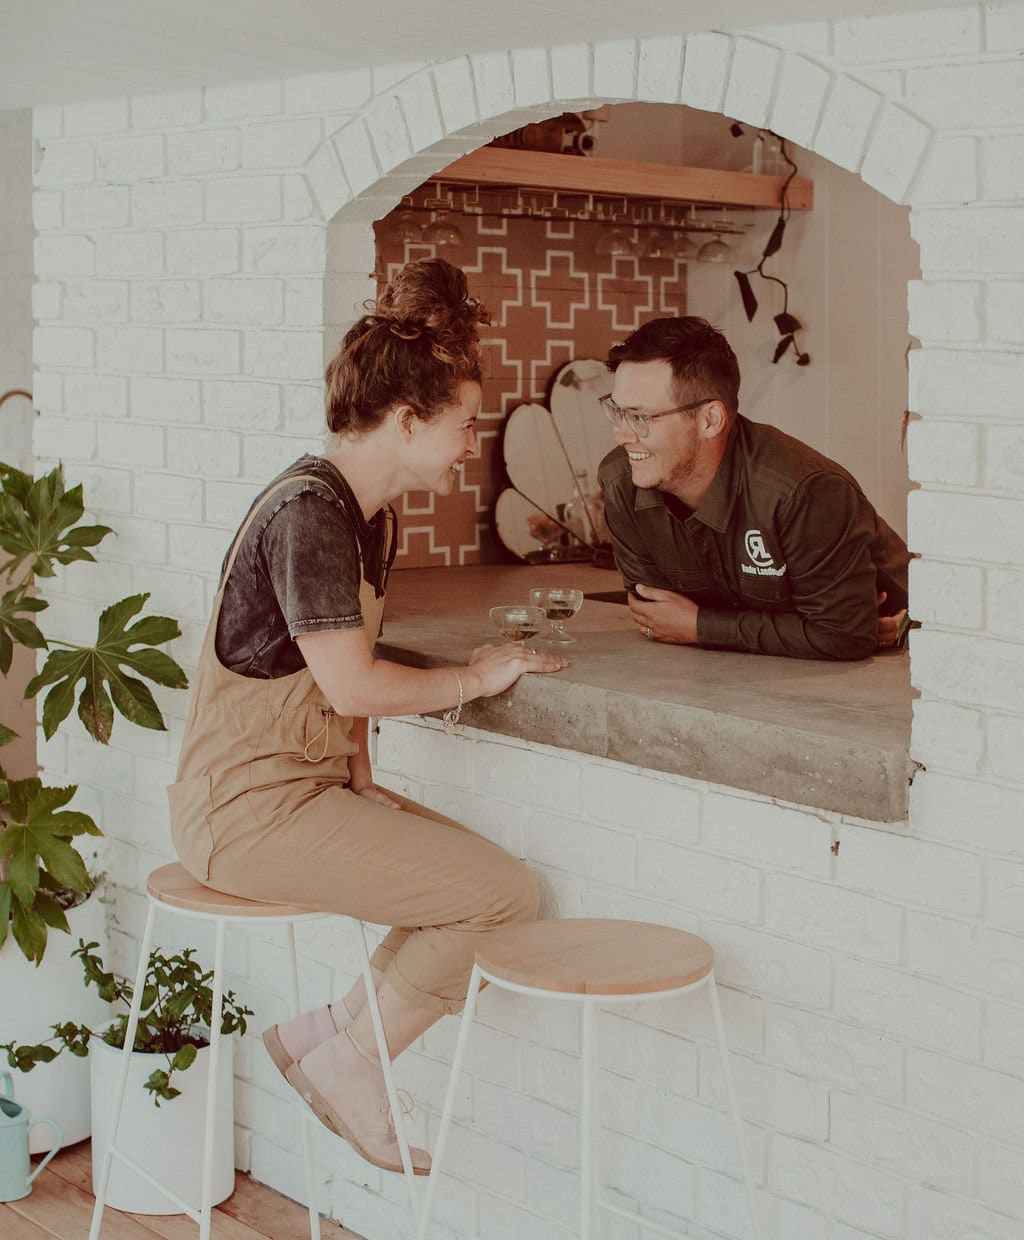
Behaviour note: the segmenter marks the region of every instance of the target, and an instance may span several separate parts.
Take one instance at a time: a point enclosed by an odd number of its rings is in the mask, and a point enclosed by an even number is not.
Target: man
[[[600,477],[617,565],[629,591],[629,606],[644,638],[661,642],[805,658],[843,660],[866,658],[880,645],[892,645],[907,598],[907,546],[877,514],[851,475],[835,462],[771,426],[749,421],[738,413],[739,367],[725,336],[698,317],[650,320],[609,353],[614,389],[603,401],[619,446],[602,461]]]

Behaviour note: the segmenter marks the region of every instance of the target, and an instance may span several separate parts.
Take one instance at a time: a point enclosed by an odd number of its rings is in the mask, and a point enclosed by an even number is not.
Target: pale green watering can
[[[8,1071],[0,1074],[0,1202],[17,1200],[30,1194],[34,1180],[62,1146],[63,1136],[60,1126],[55,1120],[44,1116],[32,1122],[30,1112],[15,1101],[13,1079]],[[47,1124],[55,1130],[57,1139],[55,1145],[30,1175],[29,1140],[29,1129],[39,1124]]]

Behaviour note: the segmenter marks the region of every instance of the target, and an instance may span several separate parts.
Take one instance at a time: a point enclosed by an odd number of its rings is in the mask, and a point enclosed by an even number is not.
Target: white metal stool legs
[[[735,1129],[739,1161],[745,1187],[751,1221],[753,1240],[757,1240],[758,1229],[753,1185],[746,1156],[741,1120],[728,1055],[728,1049],[718,997],[716,981],[713,970],[708,977],[708,990],[727,1095]]]
[[[151,899],[129,1015],[108,1144],[104,1156],[88,1240],[99,1240],[112,1166],[115,1157],[159,1191],[199,1226],[199,1240],[210,1240],[212,1223],[212,1184],[216,1127],[216,1096],[221,1055],[224,959],[227,924],[230,918],[205,916],[201,919],[215,921],[216,938],[211,1016],[209,1067],[204,1132],[200,1206],[197,1210],[160,1182],[116,1145],[124,1104],[130,1066],[130,1049],[134,1044],[141,1008],[141,1002],[157,910],[184,917],[202,916],[156,902]],[[303,1105],[300,1119],[307,1184],[311,1240],[320,1240],[320,1219],[316,1204],[314,1167],[309,1126],[316,1119]],[[290,920],[286,923],[291,971],[293,1007],[297,1015],[301,1010],[294,925]]]
[[[363,978],[387,1094],[404,1174],[409,1190],[411,1207],[415,1222],[419,1211],[418,1194],[405,1126],[405,1116],[401,1108],[394,1077],[394,1070],[382,1020],[377,992],[372,975],[364,923],[359,923]]]
[[[594,1140],[594,1064],[595,1060],[594,999],[583,999],[581,1006],[581,1050],[582,1054],[581,1127],[580,1163],[581,1171],[581,1240],[591,1240],[594,1210],[594,1183],[593,1162]]]
[[[220,1053],[223,998],[223,974],[226,927],[224,921],[218,920],[216,924],[216,940],[210,1032],[210,1050],[203,1152],[203,1168],[200,1207],[200,1240],[209,1240],[211,1227],[211,1215],[212,1179],[215,1130],[216,1098]],[[126,1046],[132,1045],[126,1041]]]
[[[306,1177],[308,1206],[311,1240],[320,1240],[320,1218],[316,1203],[316,1190],[310,1125],[313,1119],[305,1106],[299,1106],[299,1113],[304,1165]],[[301,1000],[294,923],[287,923],[287,938],[292,990],[293,1012],[295,1016],[301,1015]]]
[[[156,907],[150,902],[146,925],[141,946],[140,957],[127,1027],[119,1081],[114,1103],[113,1115],[92,1217],[89,1240],[98,1240],[112,1165],[113,1158],[130,1068],[130,1049],[133,1045],[140,1015],[142,995],[152,941]]]
[[[460,1025],[443,1111],[432,1157],[431,1169],[419,1220],[416,1240],[425,1240],[427,1233],[434,1195],[441,1171],[449,1128],[453,1114],[458,1083],[482,978],[479,966],[474,964]]]
[[[595,1209],[599,1209],[639,1225],[644,1229],[676,1240],[677,1232],[599,1198],[594,1170],[594,1139],[597,1125],[595,1099],[596,1038],[594,1017],[596,1005],[659,999],[688,994],[707,984],[728,1099],[736,1134],[738,1153],[751,1218],[752,1240],[758,1240],[758,1228],[753,1187],[744,1150],[742,1127],[728,1057],[728,1052],[713,970],[697,981],[670,991],[626,995],[604,994],[589,996],[552,991],[520,985],[486,973],[477,963],[472,974],[453,1059],[450,1078],[433,1154],[431,1170],[420,1214],[416,1240],[426,1240],[437,1183],[441,1174],[449,1129],[453,1114],[458,1084],[479,990],[484,979],[501,988],[533,997],[575,1002],[581,1004],[582,1078],[580,1166],[581,1170],[581,1240],[593,1240]]]

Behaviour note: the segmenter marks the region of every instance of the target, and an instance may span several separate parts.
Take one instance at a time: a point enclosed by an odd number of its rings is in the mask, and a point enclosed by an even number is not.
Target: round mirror
[[[539,562],[548,562],[563,533],[563,529],[515,490],[508,487],[499,494],[495,507],[495,523],[499,538],[505,547],[524,560]]]
[[[600,398],[611,392],[614,377],[604,362],[591,359],[570,361],[557,372],[552,382],[549,402],[552,414],[577,478],[586,471],[591,489],[596,488],[598,466],[605,455],[615,446],[612,429],[600,405]]]
[[[571,501],[574,490],[573,473],[565,446],[549,410],[541,405],[525,404],[516,407],[507,418],[504,437],[504,459],[509,478],[515,488],[544,512],[557,516],[558,505]]]

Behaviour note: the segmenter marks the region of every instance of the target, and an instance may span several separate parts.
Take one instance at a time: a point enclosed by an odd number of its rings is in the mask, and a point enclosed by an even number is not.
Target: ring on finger
[[[643,639],[650,640],[653,638],[653,632],[651,628],[647,626],[642,626],[640,629],[640,634]]]

